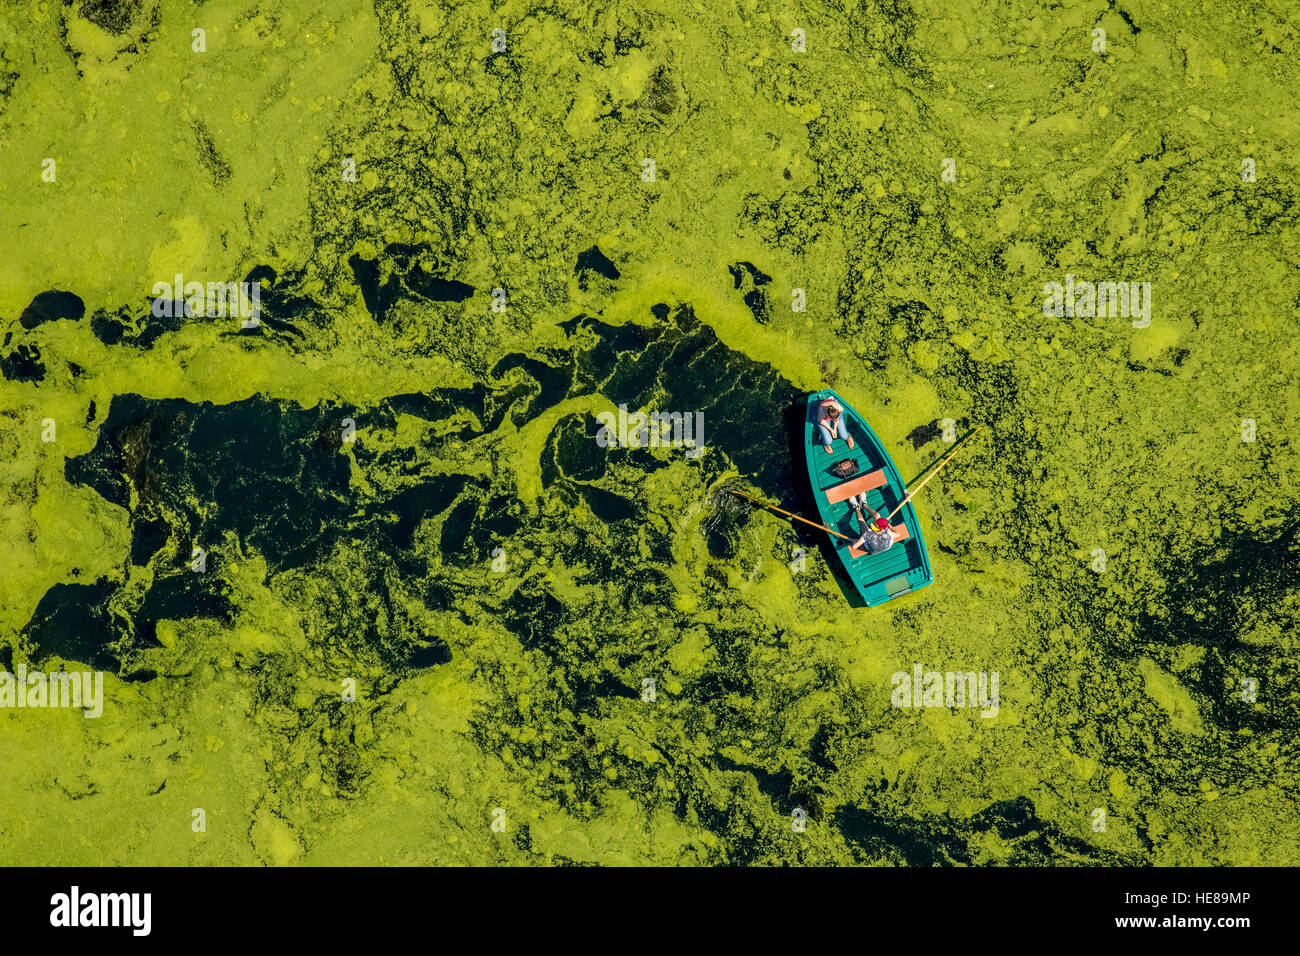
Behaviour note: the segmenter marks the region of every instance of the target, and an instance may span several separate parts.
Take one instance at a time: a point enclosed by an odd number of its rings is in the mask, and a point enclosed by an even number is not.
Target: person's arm
[[[873,522],[877,520],[881,517],[880,514],[870,507],[871,506],[863,506],[871,513]],[[892,527],[888,527],[887,529],[891,537],[891,541],[897,541],[898,537],[895,533]],[[863,539],[865,539],[865,530],[863,534]]]
[[[861,510],[855,504],[854,512],[858,520],[860,535],[849,543],[850,549],[860,549],[865,547],[865,543],[867,524],[863,518]]]
[[[869,529],[869,525],[862,512],[862,506],[854,503],[853,507],[858,523],[860,534],[859,538],[851,544],[851,547],[861,547],[865,540],[866,534]]]

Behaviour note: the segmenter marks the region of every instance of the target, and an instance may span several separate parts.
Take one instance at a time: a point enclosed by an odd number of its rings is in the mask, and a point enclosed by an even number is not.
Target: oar
[[[888,515],[890,519],[910,501],[915,493],[919,492],[929,480],[937,474],[967,441],[974,436],[981,426],[976,426],[974,430],[958,443],[948,455],[940,461],[937,467],[928,475],[912,490],[907,490],[903,499],[895,509]]]
[[[744,497],[764,507],[780,513],[786,516],[844,539],[851,542],[855,539],[823,525],[813,522],[800,516],[763,501],[746,493],[733,489],[725,489],[731,493]]]

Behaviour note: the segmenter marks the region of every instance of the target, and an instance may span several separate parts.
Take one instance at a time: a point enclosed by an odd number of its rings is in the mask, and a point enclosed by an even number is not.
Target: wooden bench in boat
[[[825,489],[824,493],[829,504],[834,504],[845,501],[849,498],[885,485],[887,480],[883,469],[878,469]]]
[[[909,539],[910,533],[905,524],[898,524],[890,526],[895,545]],[[867,551],[850,547],[850,555],[855,558],[866,556],[870,553]]]

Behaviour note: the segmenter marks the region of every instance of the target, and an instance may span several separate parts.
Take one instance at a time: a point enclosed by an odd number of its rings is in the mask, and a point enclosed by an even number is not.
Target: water
[[[0,429],[6,438],[0,661],[109,670],[106,717],[74,727],[1,715],[0,764],[15,769],[0,801],[61,863],[462,862],[1241,864],[1300,861],[1293,791],[1300,724],[1294,660],[1297,360],[1290,310],[1300,293],[1286,95],[1294,60],[1256,48],[1288,41],[1271,22],[1253,32],[1224,17],[1144,10],[1140,32],[1106,20],[1114,51],[1095,55],[1078,25],[1048,16],[956,19],[923,8],[818,10],[802,54],[762,11],[616,10],[599,19],[540,10],[500,54],[483,43],[484,9],[396,3],[318,24],[291,2],[277,20],[209,10],[211,35],[239,36],[250,57],[203,57],[146,38],[126,4],[102,4],[59,45],[15,27],[40,62],[7,56],[20,82],[0,78],[6,116],[42,115],[42,125],[0,134],[31,175],[0,194],[9,230],[0,259]],[[876,610],[852,606],[823,536],[763,510],[707,507],[726,480],[811,517],[794,421],[803,394],[832,385],[868,419],[906,478],[943,456],[946,432],[982,431],[916,501],[936,583]],[[149,315],[149,288],[174,274],[264,282],[262,326]],[[1000,673],[999,716],[890,706],[890,677],[914,666]],[[704,413],[706,453],[598,447],[594,415],[618,407]],[[1041,289],[1069,275],[1152,283],[1152,321],[1044,316]],[[179,821],[200,804],[234,823],[196,842]],[[120,143],[156,142],[159,123],[192,137],[192,149],[121,152]],[[498,841],[485,812],[506,809],[511,838]],[[160,74],[186,84],[187,98],[160,96]],[[106,83],[121,97],[111,116],[94,105]],[[80,777],[56,793],[43,783],[70,766]],[[58,181],[40,180],[41,158],[54,152]],[[69,127],[57,151],[37,134]]]

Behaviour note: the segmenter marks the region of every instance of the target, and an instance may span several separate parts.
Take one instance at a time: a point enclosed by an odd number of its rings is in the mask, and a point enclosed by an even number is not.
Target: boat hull
[[[808,396],[805,429],[805,455],[813,497],[824,525],[855,539],[862,533],[846,498],[854,490],[866,491],[868,504],[882,515],[888,515],[904,498],[905,486],[893,462],[879,439],[858,413],[833,389],[823,389]],[[855,589],[868,606],[875,606],[912,592],[932,582],[932,572],[919,522],[910,501],[892,519],[896,541],[887,551],[875,555],[850,552],[850,542],[832,535],[829,540]],[[851,450],[845,440],[835,439],[830,455],[824,451],[816,424],[816,405],[830,397],[843,409],[848,429],[857,447]],[[845,480],[832,473],[831,467],[849,457],[859,465],[857,474]]]

